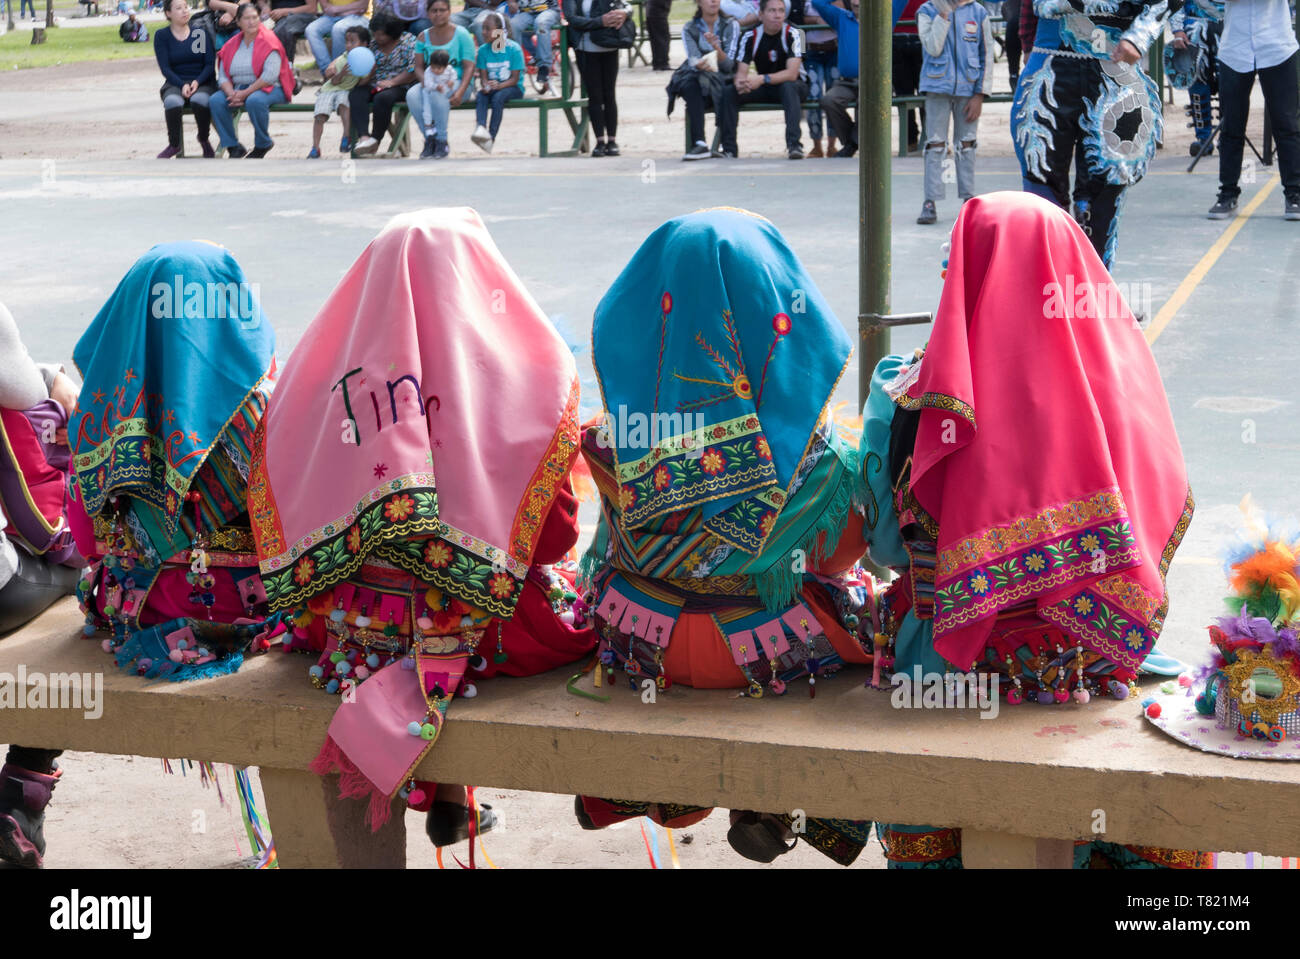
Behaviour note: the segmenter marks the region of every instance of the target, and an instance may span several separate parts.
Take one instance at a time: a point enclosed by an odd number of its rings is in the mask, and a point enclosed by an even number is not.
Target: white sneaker
[[[355,146],[356,153],[372,153],[376,151],[379,145],[378,141],[372,137],[367,135],[359,139]]]
[[[471,135],[471,140],[487,152],[491,150],[491,143],[493,139],[485,126],[479,124]]]

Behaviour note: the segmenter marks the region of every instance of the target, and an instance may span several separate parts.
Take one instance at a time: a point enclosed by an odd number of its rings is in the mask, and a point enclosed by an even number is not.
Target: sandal
[[[426,820],[426,832],[435,847],[448,846],[469,839],[469,810],[467,806],[457,803],[442,801],[434,801],[430,808]],[[481,835],[492,830],[497,820],[490,804],[480,804],[478,808],[479,812],[479,820],[476,834]]]
[[[749,860],[767,864],[792,850],[797,844],[797,839],[786,846],[787,829],[774,815],[745,811],[730,828],[727,835],[728,842],[737,853]]]

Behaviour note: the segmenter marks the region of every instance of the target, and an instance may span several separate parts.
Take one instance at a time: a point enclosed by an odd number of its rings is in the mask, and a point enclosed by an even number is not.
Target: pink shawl
[[[391,221],[343,277],[295,349],[264,418],[265,441],[255,452],[249,491],[250,515],[272,608],[291,608],[345,580],[372,553],[476,607],[510,618],[547,513],[576,455],[578,389],[574,357],[496,247],[477,214],[465,207],[402,214]]]
[[[910,483],[917,502],[938,524],[934,633],[935,649],[960,669],[979,658],[998,612],[1027,603],[1085,647],[1131,669],[1141,664],[1160,633],[1167,608],[1164,574],[1191,518],[1193,503],[1172,416],[1151,351],[1102,262],[1071,216],[1028,192],[986,194],[966,203],[953,231],[947,279],[919,376],[899,402],[921,410]]]

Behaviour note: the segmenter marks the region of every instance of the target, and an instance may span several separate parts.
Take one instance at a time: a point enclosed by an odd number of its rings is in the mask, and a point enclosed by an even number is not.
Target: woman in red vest
[[[217,53],[219,91],[210,98],[211,116],[220,136],[220,147],[226,149],[230,158],[262,158],[274,145],[268,131],[270,105],[287,103],[295,91],[295,80],[291,63],[275,33],[261,22],[256,5],[242,2],[235,16],[241,33],[231,37]],[[248,151],[238,140],[232,115],[234,109],[242,109],[249,115],[255,131],[254,150]]]

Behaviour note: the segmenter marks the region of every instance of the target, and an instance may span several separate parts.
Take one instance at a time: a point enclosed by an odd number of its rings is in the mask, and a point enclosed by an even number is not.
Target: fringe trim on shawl
[[[855,504],[853,472],[845,463],[845,472],[819,519],[807,532],[797,548],[803,551],[810,565],[823,560],[835,552],[848,521],[849,514]],[[759,597],[768,611],[774,612],[791,606],[800,600],[805,574],[794,570],[790,557],[784,555],[770,568],[750,578]],[[828,450],[827,455],[835,455]]]
[[[390,819],[392,797],[376,787],[343,752],[331,737],[327,737],[318,754],[309,767],[315,773],[325,776],[337,771],[340,776],[339,794],[341,798],[368,800],[366,822],[375,833]]]
[[[211,678],[236,673],[244,662],[243,652],[234,652],[210,662],[202,664],[178,664],[165,657],[154,658],[149,668],[141,673],[134,664],[140,658],[149,655],[142,638],[146,631],[139,631],[114,652],[115,664],[125,672],[142,675],[147,679],[164,678],[172,682],[180,682]]]
[[[610,538],[606,518],[602,516],[591,543],[579,562],[576,584],[581,592],[592,589],[595,576],[608,561],[609,543]]]

